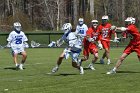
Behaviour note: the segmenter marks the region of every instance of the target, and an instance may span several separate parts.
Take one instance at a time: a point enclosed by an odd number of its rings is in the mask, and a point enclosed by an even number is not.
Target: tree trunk
[[[74,27],[77,23],[77,18],[78,14],[77,11],[78,13],[77,8],[77,4],[78,4],[77,0],[74,0],[73,4],[74,10]]]
[[[94,0],[91,0],[89,1],[90,5],[90,16],[91,14],[94,19]]]
[[[125,0],[122,0],[122,22],[124,26],[125,14]]]

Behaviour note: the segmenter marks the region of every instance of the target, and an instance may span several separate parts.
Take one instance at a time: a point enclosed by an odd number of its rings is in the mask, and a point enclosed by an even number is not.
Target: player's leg
[[[81,66],[83,61],[85,61],[89,59],[89,50],[88,49],[84,49],[83,51],[83,55],[84,57],[78,60],[79,65]]]
[[[135,45],[134,50],[137,54],[137,56],[140,63],[140,44],[136,46]]]
[[[18,54],[17,50],[13,50],[12,48],[12,54],[15,66],[17,67],[15,68],[19,68],[18,58]]]
[[[78,69],[80,72],[80,74],[84,74],[84,72],[83,67],[79,65],[78,60],[80,53],[75,53],[71,52],[72,61],[72,65],[73,67]]]
[[[56,66],[52,69],[52,73],[54,73],[58,71],[60,64],[61,66],[62,61],[64,58],[64,50],[60,55],[58,59],[57,60]]]
[[[115,71],[119,68],[123,61],[129,54],[123,53],[119,59],[118,59],[116,64],[112,70],[108,72],[106,73],[108,74],[112,74],[117,72]]]
[[[105,50],[105,52],[103,54],[102,58],[100,59],[100,63],[103,64],[104,64],[104,58],[106,57],[108,62],[106,63],[109,64],[111,63],[110,58],[110,42],[103,41],[102,43]]]
[[[17,59],[18,55],[19,54],[15,53],[13,55],[13,59],[16,66],[18,69],[19,65]]]
[[[21,52],[22,56],[22,59],[19,67],[22,71],[23,70],[23,66],[26,60],[27,56],[27,55],[26,51],[22,51],[24,52]]]
[[[106,52],[105,50],[100,60],[100,63],[103,64],[104,64],[104,59],[106,56]],[[100,42],[102,43],[104,49],[104,51],[107,46],[106,42],[104,41]]]
[[[107,61],[108,66],[111,62],[110,59],[110,50],[111,49],[107,48],[105,50]]]
[[[92,69],[90,70],[95,70],[94,65],[96,61],[97,61],[99,57],[98,56],[98,49],[96,47],[91,50],[91,54],[93,54],[94,58],[93,58],[91,63],[89,64],[88,68]]]

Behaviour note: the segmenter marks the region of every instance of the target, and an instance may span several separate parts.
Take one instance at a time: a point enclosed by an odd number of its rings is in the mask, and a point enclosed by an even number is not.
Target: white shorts
[[[72,62],[76,62],[77,64],[79,56],[80,55],[81,49],[80,49],[77,51],[71,51],[73,50],[69,51],[68,52],[68,48],[66,48],[64,49],[65,55],[64,53],[64,58],[67,59],[69,58],[69,54],[71,56],[72,60]]]
[[[14,54],[18,54],[24,52],[25,52],[24,47],[11,47],[12,49],[12,53]]]
[[[70,55],[72,59],[72,62],[76,62],[77,64],[78,60],[80,53],[77,53],[71,52]]]

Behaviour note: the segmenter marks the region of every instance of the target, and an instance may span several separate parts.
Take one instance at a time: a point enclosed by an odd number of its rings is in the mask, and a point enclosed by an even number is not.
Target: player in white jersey
[[[24,47],[25,44],[24,43],[29,40],[27,38],[24,33],[24,32],[21,31],[21,24],[18,22],[16,22],[12,25],[14,26],[14,30],[10,33],[8,38],[7,39],[9,48],[10,46],[12,50],[13,59],[14,57],[14,62],[17,68],[21,69],[22,71],[23,69],[23,64],[25,63],[27,56],[25,49],[24,51],[25,45]],[[17,58],[18,54],[21,54],[22,56],[22,61],[19,63],[18,64]]]
[[[72,66],[76,68],[80,71],[80,74],[84,74],[83,67],[79,66],[78,64],[78,60],[80,53],[82,49],[82,43],[80,39],[76,37],[75,33],[73,32],[71,32],[72,27],[70,23],[67,23],[63,25],[62,30],[64,31],[64,35],[56,42],[56,46],[58,46],[58,47],[62,45],[64,41],[66,44],[67,42],[67,46],[64,50],[60,55],[57,61],[57,62],[56,66],[52,69],[52,73],[56,73],[54,72],[58,71],[60,64],[61,66],[62,61],[65,57],[66,60],[70,55],[72,59]]]
[[[87,32],[88,28],[86,24],[84,24],[84,19],[83,18],[79,18],[78,22],[80,23],[76,26],[76,32],[75,30],[76,35],[78,35],[82,37],[83,39],[86,35],[86,30]]]

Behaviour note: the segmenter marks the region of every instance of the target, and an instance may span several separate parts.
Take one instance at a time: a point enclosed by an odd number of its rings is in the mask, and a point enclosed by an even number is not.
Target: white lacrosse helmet
[[[71,23],[65,23],[62,27],[62,31],[65,33],[69,33],[67,32],[71,31],[72,27]]]
[[[108,22],[109,18],[107,15],[103,15],[105,16],[102,16],[102,24],[106,24]]]
[[[97,28],[98,24],[98,20],[93,20],[91,21],[94,28]]]
[[[82,25],[84,23],[84,19],[83,18],[79,18],[78,22],[79,20],[79,25]]]
[[[15,30],[17,31],[21,31],[21,24],[19,22],[15,22],[13,25]]]
[[[102,20],[109,20],[109,17],[107,15],[103,15],[105,16],[102,16]]]
[[[132,17],[132,24],[135,24],[136,20],[136,19]]]

